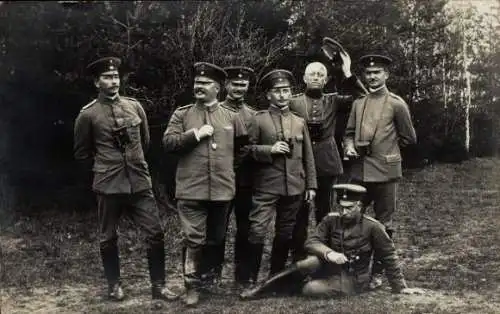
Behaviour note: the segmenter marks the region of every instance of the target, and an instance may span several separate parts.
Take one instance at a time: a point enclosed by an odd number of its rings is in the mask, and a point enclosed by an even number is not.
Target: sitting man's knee
[[[334,292],[324,280],[314,280],[307,282],[302,289],[302,294],[306,296],[313,297],[321,297],[330,295]]]

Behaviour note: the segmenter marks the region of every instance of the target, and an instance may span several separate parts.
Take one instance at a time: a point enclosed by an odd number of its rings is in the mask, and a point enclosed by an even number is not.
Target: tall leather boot
[[[178,295],[177,295],[165,286],[165,258],[164,241],[159,242],[151,245],[150,246],[147,251],[148,267],[149,271],[152,290],[152,298],[161,300],[170,301],[177,299]]]
[[[105,277],[108,283],[108,298],[118,301],[123,300],[125,296],[120,284],[120,271],[119,252],[117,244],[117,238],[109,241],[100,243],[100,253],[104,270]]]
[[[201,283],[200,275],[199,271],[202,254],[203,253],[202,248],[193,248],[187,247],[186,250],[185,259],[183,268],[184,274],[184,281],[186,289],[186,294],[184,298],[184,303],[188,306],[192,306],[196,305],[199,301],[199,290]]]
[[[250,278],[250,272],[248,266],[245,264],[249,257],[249,247],[250,245],[248,241],[248,236],[243,236],[237,234],[235,239],[234,252],[234,258],[235,264],[234,277],[236,282],[244,285],[249,283]]]
[[[290,240],[274,239],[272,249],[271,256],[270,277],[275,274],[281,271],[285,268],[286,261],[287,261],[290,248]]]
[[[252,284],[256,284],[258,280],[258,277],[261,264],[264,244],[259,244],[249,243],[249,246],[247,262],[246,266],[248,270],[249,273],[249,277]]]

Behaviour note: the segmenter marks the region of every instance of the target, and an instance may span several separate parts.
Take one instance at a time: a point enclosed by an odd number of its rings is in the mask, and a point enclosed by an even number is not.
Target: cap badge
[[[201,70],[200,75],[204,75],[205,73],[206,72],[202,71]]]
[[[238,75],[239,78],[242,78],[243,76],[240,72]]]

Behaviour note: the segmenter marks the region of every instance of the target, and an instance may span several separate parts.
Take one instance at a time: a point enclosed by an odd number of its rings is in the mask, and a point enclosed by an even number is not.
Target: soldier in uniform
[[[369,89],[369,94],[362,98],[356,100],[353,105],[346,128],[344,141],[345,155],[352,160],[350,175],[353,181],[366,187],[367,193],[364,202],[365,208],[372,202],[376,219],[384,225],[389,236],[393,235],[392,217],[396,207],[398,179],[402,177],[401,155],[400,148],[416,142],[416,136],[408,106],[402,98],[390,92],[385,85],[389,75],[388,68],[392,61],[389,57],[378,55],[367,55],[359,59],[363,69],[363,75]],[[382,269],[375,267],[372,288],[376,288],[381,285],[381,279],[378,275]],[[376,265],[381,265],[377,261]]]
[[[250,150],[249,154],[255,160],[254,173],[254,184],[253,207],[250,213],[250,227],[249,242],[251,243],[249,251],[248,268],[251,273],[251,279],[254,283],[257,281],[265,238],[274,215],[276,215],[275,224],[275,233],[272,248],[270,275],[282,270],[285,266],[291,246],[292,229],[295,224],[296,215],[303,201],[313,201],[317,187],[313,153],[307,127],[303,118],[291,112],[289,107],[293,77],[288,70],[277,69],[266,74],[261,80],[260,84],[270,104],[267,110],[258,111],[250,124],[249,132]]]
[[[244,268],[244,260],[247,259],[248,247],[249,213],[252,207],[252,177],[251,160],[245,156],[241,156],[238,160],[241,164],[235,165],[236,179],[236,193],[228,212],[228,223],[233,207],[236,221],[236,233],[234,247],[234,256],[235,268],[234,272],[235,284],[243,286],[248,285],[250,277],[248,269]],[[232,66],[224,68],[228,76],[225,85],[227,96],[222,105],[230,108],[237,112],[247,128],[256,111],[245,102],[245,96],[249,88],[250,82],[253,79],[254,73],[253,69],[242,66]],[[216,258],[214,271],[215,271],[216,278],[220,278],[224,261],[225,247],[225,240],[217,250],[218,254],[214,256]]]
[[[337,114],[342,111],[348,113],[353,100],[363,93],[362,85],[351,72],[351,59],[345,51],[340,50],[341,66],[345,79],[341,84],[352,94],[340,95],[336,93],[325,93],[323,90],[329,78],[326,66],[318,61],[307,64],[303,78],[306,85],[305,92],[294,96],[290,104],[290,109],[299,114],[306,121],[311,138],[316,168],[318,187],[315,203],[315,219],[317,224],[331,211],[332,201],[332,186],[335,182],[337,177],[343,173],[343,167],[335,137]],[[309,219],[310,204],[304,203],[298,213],[296,225],[294,229],[294,261],[307,257],[303,247],[306,238]],[[329,39],[325,38],[326,44],[330,44]]]
[[[153,195],[150,175],[144,155],[148,148],[150,138],[147,117],[141,105],[137,100],[119,95],[120,79],[119,74],[120,58],[110,57],[100,59],[88,65],[88,69],[93,76],[95,85],[99,91],[98,98],[82,108],[75,122],[74,133],[74,153],[76,160],[80,162],[85,170],[94,170],[93,189],[97,196],[100,237],[100,250],[105,276],[108,282],[108,295],[111,299],[121,300],[125,297],[120,282],[119,252],[117,244],[117,228],[121,214],[128,214],[141,228],[146,234],[148,264],[152,289],[152,299],[175,300],[175,295],[165,287],[165,266],[164,231],[161,225],[157,205]]]
[[[163,137],[165,150],[179,154],[176,176],[176,196],[181,226],[184,238],[183,259],[184,282],[187,290],[184,300],[187,305],[194,305],[198,303],[201,284],[201,275],[208,267],[207,262],[218,253],[205,248],[216,248],[222,244],[225,236],[227,216],[230,203],[235,194],[235,175],[233,166],[235,154],[247,141],[246,129],[237,112],[218,101],[217,96],[227,75],[223,69],[210,63],[199,62],[194,65],[195,76],[194,81],[195,103],[177,108],[171,118]]]
[[[271,289],[276,283],[295,273],[307,274],[311,278],[305,284],[297,282],[303,295],[317,297],[326,297],[357,294],[367,290],[370,279],[370,266],[373,253],[377,254],[386,267],[386,275],[394,293],[413,294],[422,294],[422,290],[418,288],[408,288],[401,270],[393,241],[386,232],[384,226],[376,220],[368,216],[362,214],[362,201],[367,190],[362,186],[353,184],[339,184],[333,186],[337,193],[337,202],[340,206],[340,211],[329,213],[317,226],[315,231],[307,240],[305,246],[310,256],[304,260],[298,261],[257,288],[245,290],[240,296],[244,299],[250,299],[256,297],[267,289]]]

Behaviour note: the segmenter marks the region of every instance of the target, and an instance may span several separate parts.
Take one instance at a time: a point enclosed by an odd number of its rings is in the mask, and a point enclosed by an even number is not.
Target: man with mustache
[[[343,111],[347,114],[354,98],[363,93],[359,86],[363,86],[351,72],[351,58],[345,51],[340,50],[339,55],[342,61],[341,69],[345,79],[341,84],[351,94],[325,93],[323,90],[329,79],[327,68],[322,62],[312,62],[307,65],[304,73],[303,80],[306,85],[305,92],[294,96],[290,104],[290,109],[300,114],[306,121],[311,138],[315,161],[318,186],[317,194],[315,200],[315,219],[317,224],[331,211],[332,203],[332,186],[336,180],[343,172],[343,167],[335,137],[336,124],[338,114]],[[294,261],[307,257],[303,246],[306,239],[309,219],[310,204],[304,203],[298,213],[296,225],[294,229]],[[329,39],[325,37],[325,42],[329,45]]]
[[[252,282],[256,283],[260,267],[265,239],[274,215],[275,215],[275,230],[271,256],[270,275],[281,271],[285,266],[291,246],[291,239],[297,213],[304,200],[312,201],[315,195],[316,183],[316,174],[312,149],[308,131],[304,119],[291,112],[289,106],[291,97],[293,76],[288,70],[278,69],[268,73],[261,79],[260,84],[270,104],[267,110],[258,111],[250,124],[249,132],[250,150],[249,154],[255,161],[253,207],[250,213],[249,254],[247,260]]]
[[[234,247],[234,259],[235,263],[234,276],[236,286],[248,286],[250,278],[249,272],[244,266],[244,260],[247,259],[249,220],[249,215],[252,205],[252,162],[243,155],[240,164],[235,166],[236,176],[236,193],[228,212],[228,222],[233,208],[236,221],[236,233]],[[254,75],[253,69],[243,66],[232,66],[224,68],[228,76],[225,83],[225,87],[227,94],[226,98],[222,105],[230,108],[237,112],[247,128],[252,118],[256,111],[247,104],[245,98],[252,80]],[[219,247],[213,248],[208,247],[208,251],[217,252],[211,254],[213,271],[215,275],[216,282],[220,280],[224,260],[225,250],[225,240]]]
[[[126,213],[146,234],[148,264],[152,290],[152,299],[174,300],[177,296],[165,287],[165,266],[164,231],[161,225],[157,205],[153,195],[150,175],[144,155],[148,148],[150,139],[147,117],[141,105],[137,100],[119,95],[120,79],[119,72],[120,58],[109,57],[98,60],[88,65],[88,70],[94,78],[94,83],[99,92],[97,99],[82,108],[75,122],[74,131],[74,158],[81,163],[85,170],[94,170],[93,189],[97,196],[99,228],[100,232],[100,252],[108,285],[108,297],[113,300],[120,301],[125,297],[120,281],[120,273],[119,252],[117,242],[117,227],[121,216]]]
[[[402,98],[390,92],[385,85],[389,75],[388,68],[393,61],[384,55],[367,55],[360,58],[360,63],[363,68],[363,76],[369,88],[369,94],[362,98],[356,100],[353,105],[346,128],[344,143],[345,155],[352,160],[350,175],[353,181],[362,185],[368,190],[364,199],[365,209],[372,201],[375,218],[384,225],[389,236],[393,236],[392,216],[396,208],[398,181],[402,175],[401,155],[400,148],[416,143],[416,136],[408,106]],[[380,274],[382,270],[377,258],[374,265],[373,279],[370,286],[374,289],[379,287],[382,283]]]
[[[201,276],[209,266],[210,254],[217,254],[206,250],[207,247],[217,247],[222,245],[226,231],[227,214],[230,203],[235,194],[235,183],[234,162],[235,156],[246,143],[247,137],[245,126],[236,112],[218,101],[217,96],[227,75],[223,69],[210,63],[200,62],[194,64],[194,91],[195,103],[175,109],[163,137],[165,150],[179,154],[176,176],[176,198],[183,236],[183,270],[186,293],[184,300],[187,306],[196,305],[199,301],[199,293],[202,282]]]

